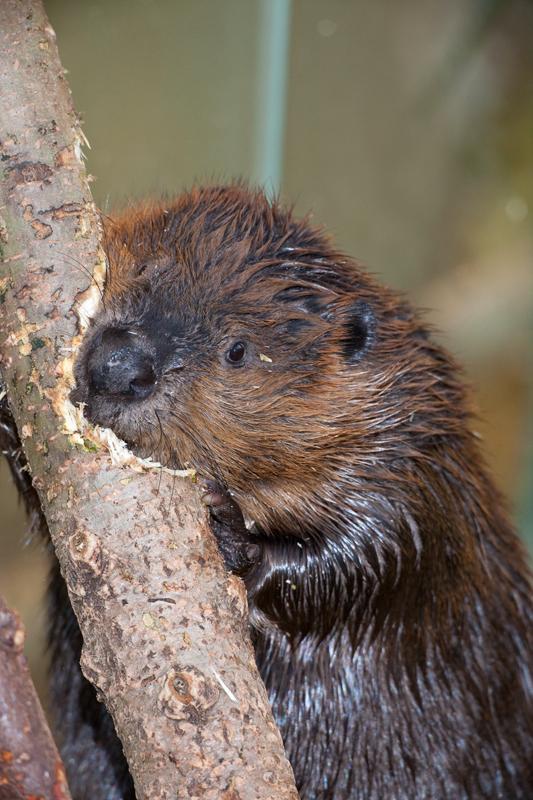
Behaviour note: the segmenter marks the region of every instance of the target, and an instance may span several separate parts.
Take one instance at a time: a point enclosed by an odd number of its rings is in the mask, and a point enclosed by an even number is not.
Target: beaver
[[[104,223],[109,270],[102,304],[78,356],[74,400],[84,403],[89,420],[112,429],[139,455],[152,457],[172,468],[194,467],[204,479],[204,495],[226,565],[243,578],[249,597],[251,632],[257,660],[302,798],[309,800],[471,800],[533,797],[532,601],[525,555],[481,456],[467,395],[454,360],[431,337],[431,329],[402,297],[377,282],[357,262],[339,252],[325,232],[265,196],[240,184],[195,188],[173,200],[145,204]],[[79,637],[58,575],[54,576],[54,696],[66,711],[64,754],[75,797],[132,798],[134,793],[109,718],[78,671]]]

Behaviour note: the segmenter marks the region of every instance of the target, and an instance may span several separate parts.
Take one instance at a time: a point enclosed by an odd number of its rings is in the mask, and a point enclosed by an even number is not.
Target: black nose
[[[126,330],[108,329],[103,334],[88,359],[87,363],[89,382],[89,391],[98,394],[105,394],[140,399],[148,397],[154,390],[157,378],[153,357],[141,338]]]

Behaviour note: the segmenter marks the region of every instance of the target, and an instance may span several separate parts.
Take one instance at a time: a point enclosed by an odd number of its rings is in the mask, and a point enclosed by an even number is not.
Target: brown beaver
[[[105,243],[110,267],[102,310],[96,318],[78,360],[76,399],[85,402],[88,418],[112,429],[138,452],[178,468],[190,464],[209,479],[205,495],[213,507],[213,526],[228,566],[242,575],[248,588],[255,653],[302,797],[308,800],[467,800],[533,797],[532,605],[524,554],[481,459],[459,370],[409,305],[336,250],[323,232],[242,186],[196,188],[172,202],[144,206],[105,224]],[[72,659],[56,682],[56,694],[67,693],[66,757],[79,797],[98,797],[97,780],[109,799],[134,796],[108,722],[73,665],[72,629],[61,633],[59,620],[54,631],[58,660]],[[98,755],[85,752],[79,742],[89,731],[99,745]],[[56,588],[62,618],[67,614],[63,591]]]

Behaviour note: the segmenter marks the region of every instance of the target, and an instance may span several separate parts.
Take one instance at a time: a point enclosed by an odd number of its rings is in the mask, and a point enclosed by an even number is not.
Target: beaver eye
[[[238,365],[242,363],[244,359],[246,352],[246,345],[241,341],[239,341],[234,343],[231,347],[226,353],[226,360],[230,363],[234,365]]]

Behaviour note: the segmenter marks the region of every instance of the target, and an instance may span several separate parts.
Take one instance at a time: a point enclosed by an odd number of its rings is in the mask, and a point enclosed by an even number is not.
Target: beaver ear
[[[371,307],[365,301],[358,301],[341,312],[344,318],[343,331],[341,338],[342,352],[347,361],[351,363],[355,363],[360,360],[370,347],[374,339],[375,333],[375,316]]]

